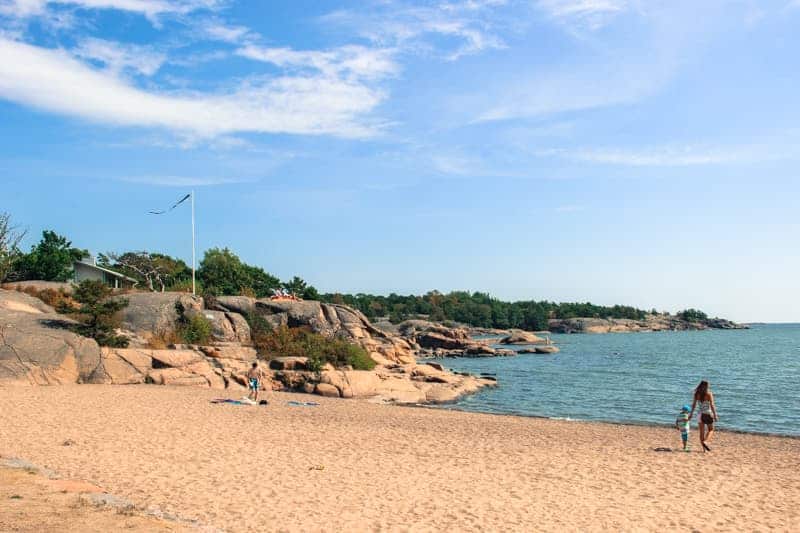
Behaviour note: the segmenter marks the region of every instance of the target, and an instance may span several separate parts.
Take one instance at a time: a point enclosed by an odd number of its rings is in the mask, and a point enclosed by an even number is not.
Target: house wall
[[[75,262],[73,266],[74,270],[74,277],[76,282],[79,283],[85,280],[96,280],[105,282],[106,280],[103,272],[98,270],[80,262]]]
[[[92,280],[101,281],[113,288],[133,288],[133,283],[124,278],[112,275],[87,264],[79,262],[75,262],[73,266],[74,270],[74,278],[76,283],[86,280]]]

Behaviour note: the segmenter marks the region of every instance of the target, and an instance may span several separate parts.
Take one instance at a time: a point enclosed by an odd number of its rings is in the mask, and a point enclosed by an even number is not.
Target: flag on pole
[[[166,210],[157,211],[153,210],[149,211],[149,214],[160,215],[170,212],[191,197],[191,220],[192,242],[192,295],[196,294],[196,284],[195,280],[196,274],[196,256],[195,233],[195,201],[194,190],[184,196]]]
[[[154,210],[149,211],[150,214],[159,215],[167,213],[171,211],[179,205],[191,197],[191,193],[187,194],[179,200],[169,208],[165,210],[158,211],[154,211]]]

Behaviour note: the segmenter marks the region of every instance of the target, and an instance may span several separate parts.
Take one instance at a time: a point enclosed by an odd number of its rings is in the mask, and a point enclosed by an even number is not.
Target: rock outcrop
[[[201,311],[194,311],[202,314],[212,324],[212,335],[214,340],[220,342],[236,342],[247,345],[251,343],[251,333],[249,325],[246,320],[241,314],[234,312],[226,312],[206,309]]]
[[[621,319],[580,318],[560,319],[551,319],[548,324],[550,331],[557,333],[616,333],[639,332],[670,331],[720,329],[747,329],[747,325],[742,325],[723,319],[708,319],[701,322],[692,322],[684,320],[674,315],[667,315],[661,314],[657,315],[649,314],[643,320]]]
[[[35,298],[19,292],[0,289],[0,382],[33,385],[81,383],[89,381],[90,377],[100,363],[100,350],[95,341],[73,333],[70,328],[76,324],[57,313],[50,307]]]
[[[229,313],[257,313],[273,326],[306,327],[312,331],[330,337],[341,337],[362,346],[378,364],[391,363],[411,364],[415,362],[414,347],[407,340],[385,332],[373,326],[363,314],[347,306],[323,303],[316,301],[275,301],[268,299],[255,299],[243,297],[218,297],[212,306],[216,310]]]
[[[523,345],[542,344],[546,343],[546,339],[539,337],[532,333],[520,330],[513,330],[510,334],[499,341],[500,344],[515,345]]]
[[[134,340],[130,348],[101,348],[92,340],[72,333],[69,329],[74,324],[37,299],[15,291],[0,290],[0,379],[2,383],[39,384],[84,383],[129,385],[146,383],[162,385],[244,390],[247,384],[246,374],[258,353],[250,346],[250,330],[244,315],[256,313],[274,326],[305,327],[324,336],[344,338],[365,348],[377,365],[373,371],[357,371],[347,368],[335,369],[328,363],[319,372],[311,371],[306,357],[278,358],[270,362],[264,386],[268,388],[294,390],[341,398],[368,398],[376,401],[406,403],[446,402],[495,384],[494,380],[448,372],[439,364],[416,364],[417,343],[377,329],[359,312],[348,307],[317,302],[256,300],[244,297],[224,297],[213,300],[212,309],[204,309],[204,300],[181,293],[133,293],[117,296],[126,298],[130,303],[121,313],[122,330]],[[179,300],[188,314],[201,313],[212,323],[215,338],[212,346],[171,345],[169,349],[151,349],[144,346],[149,337],[174,328],[178,316],[174,306]],[[479,355],[495,355],[497,350],[483,344],[471,342],[466,332],[434,328],[424,334],[455,340]]]
[[[186,349],[158,350],[130,348],[101,348],[101,363],[93,373],[88,382],[102,384],[131,384],[148,383],[167,385],[195,386],[218,389],[231,388],[241,390],[247,382],[246,373],[252,362],[256,360],[256,353],[254,349],[240,346],[229,345]]]
[[[392,365],[384,367],[378,367],[373,371],[337,370],[328,370],[317,373],[300,370],[283,370],[275,372],[275,378],[288,389],[309,392],[331,397],[352,398],[367,398],[373,401],[410,404],[451,402],[466,394],[473,393],[483,387],[496,385],[495,381],[475,376],[451,373],[443,369],[440,364],[426,364]]]
[[[123,330],[130,332],[139,337],[146,338],[156,334],[172,330],[178,317],[175,306],[176,302],[180,302],[187,313],[203,311],[203,299],[186,293],[166,292],[162,293],[156,292],[136,292],[114,297],[128,299],[128,305],[120,312],[121,326]]]
[[[474,340],[469,329],[462,327],[448,327],[440,324],[422,320],[407,320],[397,326],[399,333],[408,339],[410,343],[419,347],[419,354],[425,357],[486,357],[516,355],[516,352],[505,350],[499,350],[489,345],[490,340]]]

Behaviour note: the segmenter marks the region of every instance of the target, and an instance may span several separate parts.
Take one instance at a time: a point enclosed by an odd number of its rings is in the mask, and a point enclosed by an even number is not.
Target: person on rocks
[[[258,366],[258,362],[254,361],[247,375],[249,384],[249,391],[248,398],[251,398],[255,402],[259,402],[259,393],[261,386],[261,382],[264,375],[263,370]]]

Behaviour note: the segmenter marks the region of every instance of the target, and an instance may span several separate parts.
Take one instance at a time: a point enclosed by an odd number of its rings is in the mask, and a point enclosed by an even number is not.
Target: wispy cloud
[[[166,54],[155,50],[151,47],[131,44],[121,43],[93,38],[88,38],[83,40],[72,50],[72,54],[80,58],[101,62],[110,72],[119,73],[125,70],[131,70],[142,75],[151,76],[157,72],[167,59]]]
[[[730,15],[718,3],[697,5],[680,2],[644,4],[614,0],[547,0],[537,4],[542,8],[548,8],[551,16],[566,24],[582,25],[596,16],[602,16],[604,24],[616,24],[608,35],[577,44],[577,53],[566,63],[526,69],[531,74],[496,80],[491,87],[474,96],[474,106],[483,108],[472,121],[479,122],[527,118],[638,103],[656,94],[673,79],[682,66],[698,57],[704,43],[721,25],[721,17]],[[628,14],[624,24],[608,16]]]
[[[494,8],[506,4],[506,0],[466,0],[420,6],[397,2],[387,2],[356,10],[338,10],[323,17],[323,23],[343,26],[382,46],[431,50],[449,60],[454,60],[464,55],[477,53],[489,49],[503,48],[505,44],[495,32],[489,15]],[[432,36],[441,36],[454,39],[456,43],[443,49],[443,44],[435,47],[425,39]]]
[[[595,30],[607,24],[610,20],[630,7],[630,2],[626,0],[538,0],[536,4],[538,8],[546,13],[552,18],[561,23],[577,29],[588,29]]]
[[[662,63],[642,64],[635,62],[615,64],[577,65],[568,70],[550,72],[535,75],[495,92],[490,98],[496,101],[475,118],[473,122],[482,122],[541,116],[569,112],[580,111],[635,102],[656,92],[672,74],[674,62],[666,61]],[[476,100],[487,99],[484,95]]]
[[[238,132],[279,133],[365,137],[375,135],[380,127],[368,115],[384,98],[382,91],[352,81],[324,76],[306,75],[253,78],[222,93],[209,93],[186,92],[178,94],[143,90],[110,73],[96,70],[71,57],[64,51],[44,48],[0,38],[0,97],[37,108],[108,124],[159,127],[211,137]]]
[[[220,0],[0,0],[0,13],[10,16],[23,18],[43,14],[49,5],[58,5],[90,10],[117,10],[140,14],[150,19],[155,19],[161,15],[184,14],[203,9],[214,9],[221,5]]]
[[[396,74],[399,70],[399,66],[392,58],[393,50],[369,48],[363,46],[351,45],[329,50],[318,50],[300,51],[287,48],[262,47],[254,45],[250,45],[236,50],[237,55],[258,61],[270,63],[280,67],[290,67],[300,69],[310,69],[321,73],[329,77],[346,77],[354,79],[377,79]]]
[[[541,157],[554,157],[596,164],[639,167],[681,167],[757,163],[792,158],[796,158],[793,150],[777,145],[702,146],[698,145],[681,146],[667,145],[637,149],[601,148],[558,149],[538,150],[535,155]]]
[[[256,39],[257,35],[249,28],[239,25],[230,25],[218,20],[208,21],[201,25],[200,30],[204,37],[211,40],[215,40],[235,44],[242,44],[251,39]]]

